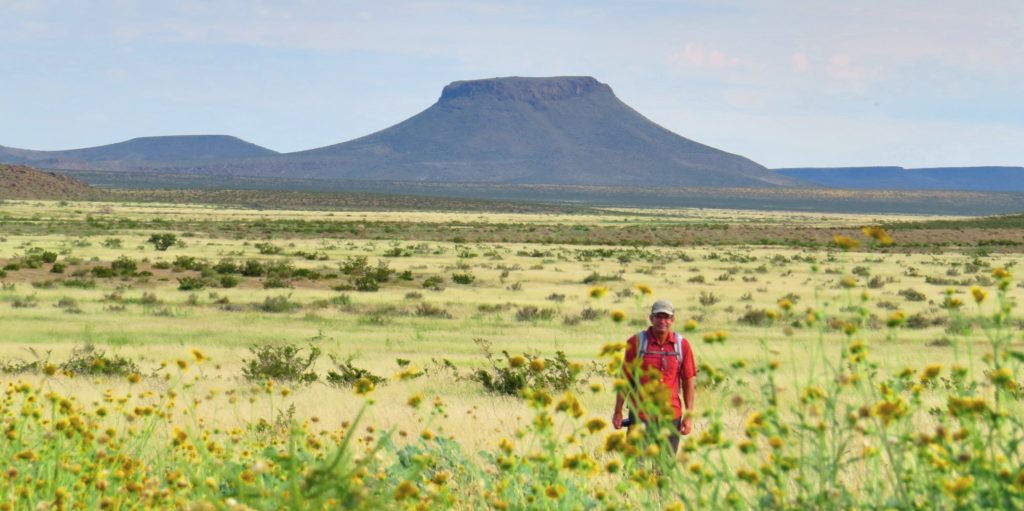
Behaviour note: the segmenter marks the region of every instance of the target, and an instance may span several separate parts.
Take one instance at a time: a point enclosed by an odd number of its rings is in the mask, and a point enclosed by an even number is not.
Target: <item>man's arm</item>
[[[685,408],[683,417],[680,426],[680,432],[684,435],[689,434],[692,428],[692,413],[694,408],[695,392],[695,377],[685,378],[682,379],[682,391]]]
[[[612,422],[615,429],[621,429],[622,427],[623,417],[622,413],[623,409],[624,399],[623,395],[620,393],[616,393],[616,398]]]

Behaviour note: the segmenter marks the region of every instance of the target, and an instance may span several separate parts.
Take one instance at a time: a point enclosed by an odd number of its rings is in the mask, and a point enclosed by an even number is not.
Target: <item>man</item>
[[[634,391],[630,397],[632,411],[638,411],[639,420],[651,427],[672,416],[673,433],[667,438],[674,454],[677,450],[680,436],[689,434],[692,428],[691,415],[694,405],[696,368],[692,351],[688,341],[672,331],[671,327],[675,320],[674,306],[668,300],[658,300],[653,304],[649,318],[651,325],[647,330],[629,338],[625,353],[623,369],[625,378],[630,382]],[[621,392],[617,394],[612,423],[617,430],[623,427],[622,409],[626,396]],[[684,416],[682,404],[687,412]]]

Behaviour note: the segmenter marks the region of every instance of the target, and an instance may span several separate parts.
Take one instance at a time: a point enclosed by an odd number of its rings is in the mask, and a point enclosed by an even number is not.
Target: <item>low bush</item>
[[[207,285],[207,282],[203,279],[199,277],[186,276],[177,279],[179,283],[178,290],[185,291],[191,291],[204,289]]]
[[[388,381],[386,378],[376,375],[366,369],[358,368],[352,364],[352,357],[348,357],[343,361],[339,361],[332,355],[331,359],[335,366],[335,370],[329,370],[325,378],[328,384],[339,387],[353,387],[362,380],[364,380],[375,386],[384,384]]]
[[[314,346],[309,346],[308,353],[303,355],[303,348],[290,344],[276,345],[251,346],[249,350],[254,358],[242,360],[242,373],[244,378],[250,381],[260,381],[271,380],[301,383],[312,383],[318,379],[318,375],[311,369],[321,353],[320,349]]]
[[[522,322],[531,321],[550,320],[555,317],[556,313],[555,309],[543,308],[539,308],[535,306],[525,306],[518,309],[516,313],[516,319]]]
[[[488,367],[478,369],[471,374],[469,379],[480,383],[488,391],[504,395],[519,396],[526,389],[534,390],[565,391],[587,382],[579,377],[585,369],[581,364],[570,362],[563,351],[557,351],[553,358],[543,358],[539,356],[527,354],[512,357],[507,351],[502,351],[502,358],[496,357],[492,351],[490,341],[478,338],[473,341],[479,346],[485,357]]]
[[[446,309],[424,302],[419,303],[414,312],[416,316],[425,317],[442,318],[449,319],[453,317]]]
[[[770,324],[772,320],[765,309],[753,309],[746,312],[737,320],[739,323],[754,326],[764,326]]]
[[[280,296],[266,297],[263,302],[263,303],[258,306],[258,309],[264,312],[275,313],[282,313],[292,311],[300,307],[300,305],[290,301],[290,295],[278,295]]]
[[[82,347],[74,349],[69,360],[60,365],[60,369],[75,375],[104,376],[127,376],[140,373],[138,365],[131,359],[120,356],[107,356],[104,351],[96,349],[93,345],[87,344]]]
[[[458,273],[452,274],[452,281],[459,284],[466,285],[472,284],[475,280],[476,277],[472,274],[467,272],[468,273]]]

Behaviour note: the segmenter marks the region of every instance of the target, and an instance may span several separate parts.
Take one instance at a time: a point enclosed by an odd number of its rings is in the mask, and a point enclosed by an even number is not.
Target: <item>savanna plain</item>
[[[1019,221],[692,209],[528,208],[401,210],[383,202],[368,210],[251,209],[225,205],[7,200],[0,203],[0,366],[5,391],[0,408],[0,508],[5,509],[809,509],[1018,509],[1024,507],[1024,468],[1021,376],[1024,353],[1018,271],[1024,239]],[[662,435],[611,429],[615,391],[645,393],[620,377],[625,339],[647,326],[647,313],[655,298],[676,303],[676,324],[693,345],[698,367],[694,430],[672,457]]]

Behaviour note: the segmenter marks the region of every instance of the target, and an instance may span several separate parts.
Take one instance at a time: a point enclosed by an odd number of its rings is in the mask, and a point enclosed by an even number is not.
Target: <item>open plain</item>
[[[1014,278],[1024,241],[1014,221],[987,223],[968,218],[753,212],[703,209],[541,208],[521,212],[392,210],[249,209],[224,205],[7,200],[0,204],[0,368],[8,388],[2,416],[9,434],[0,454],[9,466],[1,503],[18,508],[37,502],[128,508],[206,503],[218,508],[440,507],[581,508],[686,507],[791,507],[1017,505],[1022,501],[1021,318],[1015,308],[1024,291]],[[677,459],[652,471],[652,452],[608,426],[625,338],[646,326],[648,309],[655,298],[671,299],[699,363],[695,428]]]

